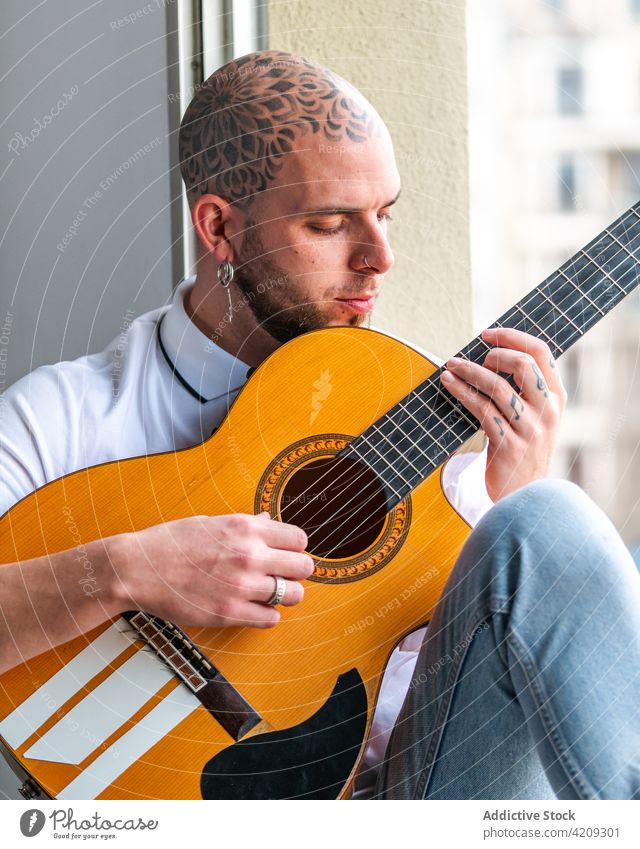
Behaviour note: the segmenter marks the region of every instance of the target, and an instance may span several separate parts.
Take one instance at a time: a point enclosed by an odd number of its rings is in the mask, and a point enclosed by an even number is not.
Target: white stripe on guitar
[[[174,678],[172,671],[155,654],[145,650],[139,650],[76,705],[24,753],[24,757],[69,764],[78,764],[100,746],[169,681]]]
[[[180,684],[131,729],[109,747],[78,776],[57,795],[57,799],[94,799],[110,785],[130,766],[138,760],[156,743],[165,736],[200,705],[199,701],[184,684]]]
[[[123,619],[119,619],[108,628],[33,693],[4,719],[0,723],[0,734],[14,750],[21,745],[63,704],[73,696],[97,674],[105,669],[109,664],[132,644],[131,638],[125,636],[124,632],[131,632],[131,626]]]

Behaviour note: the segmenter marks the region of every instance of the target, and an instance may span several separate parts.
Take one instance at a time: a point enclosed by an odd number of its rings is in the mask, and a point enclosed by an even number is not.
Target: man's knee
[[[492,531],[500,534],[511,533],[520,539],[539,529],[547,535],[560,526],[564,530],[570,530],[580,525],[593,527],[593,523],[608,522],[605,516],[580,487],[568,481],[553,479],[546,479],[530,483],[500,500],[495,505],[483,519]]]
[[[612,547],[623,548],[621,541],[610,521],[581,488],[568,481],[551,479],[531,483],[502,499],[486,514],[473,532],[476,554],[494,560],[493,554],[499,554],[502,563],[515,561],[527,562],[539,572],[545,571],[545,565],[553,572],[564,559],[571,559],[576,565],[582,562],[588,568],[603,558]]]

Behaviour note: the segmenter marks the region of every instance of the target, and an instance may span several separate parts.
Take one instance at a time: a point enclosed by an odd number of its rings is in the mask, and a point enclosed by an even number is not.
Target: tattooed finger
[[[524,412],[524,404],[517,394],[513,393],[511,398],[510,405],[514,412],[514,416],[515,422],[519,420]]]
[[[549,397],[548,396],[547,386],[543,376],[538,367],[536,363],[532,363],[532,369],[536,377],[537,385],[537,389],[543,392],[545,397]]]

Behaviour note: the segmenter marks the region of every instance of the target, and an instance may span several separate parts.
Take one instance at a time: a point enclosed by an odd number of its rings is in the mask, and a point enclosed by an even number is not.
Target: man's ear
[[[214,256],[219,264],[226,260],[232,262],[236,261],[236,251],[233,244],[235,235],[238,231],[238,226],[235,220],[238,214],[237,209],[224,199],[219,196],[211,194],[205,194],[198,198],[191,209],[192,221],[198,238],[203,248]]]

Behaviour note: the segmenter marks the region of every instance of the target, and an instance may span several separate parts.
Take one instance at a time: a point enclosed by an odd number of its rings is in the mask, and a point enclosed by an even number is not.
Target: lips
[[[370,311],[373,309],[377,295],[375,294],[361,295],[351,298],[336,298],[335,300],[344,305],[358,312],[365,313]]]

